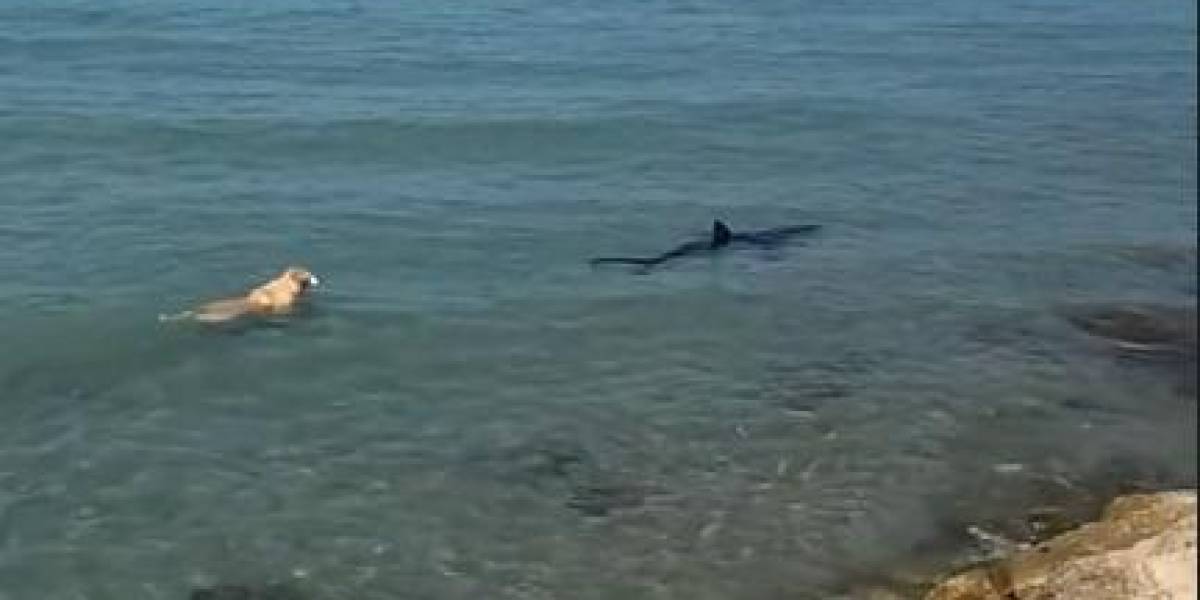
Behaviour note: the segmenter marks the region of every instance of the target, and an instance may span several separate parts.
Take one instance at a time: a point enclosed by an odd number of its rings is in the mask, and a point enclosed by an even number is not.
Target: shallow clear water
[[[1168,371],[1125,362],[1060,319],[1061,306],[1077,302],[1196,304],[1196,13],[1191,1],[903,2],[868,8],[816,2],[496,2],[477,5],[282,1],[6,3],[0,11],[0,600],[183,598],[194,585],[290,580],[309,598],[814,598],[937,544],[962,545],[959,527],[1047,480],[1085,488],[1097,479],[1151,476],[1161,483],[1195,484],[1196,405]],[[327,282],[303,313],[287,320],[217,331],[157,322],[156,315],[244,289],[292,262],[308,265]],[[655,253],[703,232],[715,216],[743,229],[819,222],[821,234],[778,251],[739,250],[641,275],[586,266],[588,256]]]

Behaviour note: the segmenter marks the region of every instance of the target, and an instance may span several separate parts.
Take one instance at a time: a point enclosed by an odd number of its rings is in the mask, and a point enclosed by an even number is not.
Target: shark
[[[637,268],[639,272],[645,272],[673,260],[691,256],[704,255],[711,255],[727,248],[739,245],[770,249],[777,248],[797,237],[810,235],[818,231],[821,226],[816,224],[797,225],[749,231],[735,232],[721,220],[713,220],[711,234],[707,239],[688,241],[658,255],[643,257],[600,257],[591,259],[589,263],[593,266],[609,264],[629,265]]]

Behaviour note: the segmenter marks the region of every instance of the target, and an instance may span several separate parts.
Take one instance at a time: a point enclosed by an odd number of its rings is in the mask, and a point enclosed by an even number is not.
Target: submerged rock
[[[519,471],[535,478],[549,477],[554,478],[568,478],[575,472],[595,462],[586,448],[578,444],[557,440],[547,440],[520,448],[509,457],[515,468]]]
[[[1185,269],[1190,268],[1194,270],[1197,256],[1197,246],[1185,244],[1155,243],[1144,243],[1142,244],[1129,244],[1115,248],[1116,255],[1138,265],[1161,269]]]
[[[566,503],[568,507],[588,516],[605,516],[616,510],[636,508],[644,504],[650,491],[644,486],[625,483],[578,485]]]
[[[1197,341],[1197,313],[1195,307],[1176,307],[1152,305],[1082,305],[1065,307],[1064,317],[1077,327],[1093,336],[1104,339],[1125,350],[1195,354]]]
[[[1133,598],[1193,600],[1197,593],[1197,536],[1196,495],[1193,490],[1124,496],[1112,502],[1099,520],[1058,536],[988,565],[972,569],[944,581],[926,595],[926,600],[1047,600],[1077,598],[1092,600],[1123,600]]]
[[[1064,311],[1066,319],[1080,329],[1095,337],[1103,340],[1119,351],[1124,358],[1132,359],[1138,363],[1162,369],[1173,380],[1176,392],[1182,396],[1195,398],[1197,386],[1197,360],[1198,356],[1197,311],[1195,307],[1180,307],[1142,304],[1136,305],[1098,306],[1090,305],[1067,307]]]
[[[222,584],[211,587],[194,589],[189,596],[189,600],[304,600],[304,596],[291,587],[281,584],[254,585],[232,584]]]

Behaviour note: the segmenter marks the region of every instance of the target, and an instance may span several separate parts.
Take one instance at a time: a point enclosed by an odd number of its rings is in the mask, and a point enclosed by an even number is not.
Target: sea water
[[[310,599],[820,599],[919,555],[971,553],[966,527],[1054,496],[1126,484],[1195,485],[1195,393],[1171,371],[1129,363],[1061,317],[1065,307],[1094,303],[1196,306],[1196,3],[1182,0],[911,1],[867,4],[766,0],[398,2],[341,0],[10,2],[0,7],[0,600],[177,599],[207,585],[284,583]],[[158,321],[157,315],[246,290],[293,263],[308,267],[326,282],[294,316],[213,329]],[[777,249],[736,248],[643,273],[587,266],[594,255],[651,255],[704,235],[716,217],[738,230],[819,223],[820,232]]]

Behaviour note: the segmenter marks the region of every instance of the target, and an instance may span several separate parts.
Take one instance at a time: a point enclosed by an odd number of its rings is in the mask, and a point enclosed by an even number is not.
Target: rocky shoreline
[[[1195,480],[1154,477],[1113,463],[1110,473],[1083,475],[1081,483],[1068,486],[1080,493],[1023,502],[1019,490],[1005,517],[997,520],[994,511],[967,510],[969,521],[958,525],[969,533],[976,551],[964,558],[962,548],[948,555],[916,557],[885,576],[883,584],[855,586],[839,598],[861,600],[1042,600],[1192,599],[1197,597],[1197,533]],[[1114,366],[1139,368],[1159,379],[1171,382],[1179,398],[1194,402],[1196,391],[1197,351],[1196,305],[1184,306],[1109,303],[1060,305],[1058,315],[1114,360]],[[1045,492],[1032,494],[1041,499]]]
[[[987,564],[975,567],[944,580],[925,596],[925,600],[1049,600],[1056,599],[1123,600],[1135,598],[1174,600],[1191,600],[1197,596],[1197,522],[1195,489],[1123,496],[1113,500],[1099,520],[1059,535]]]

